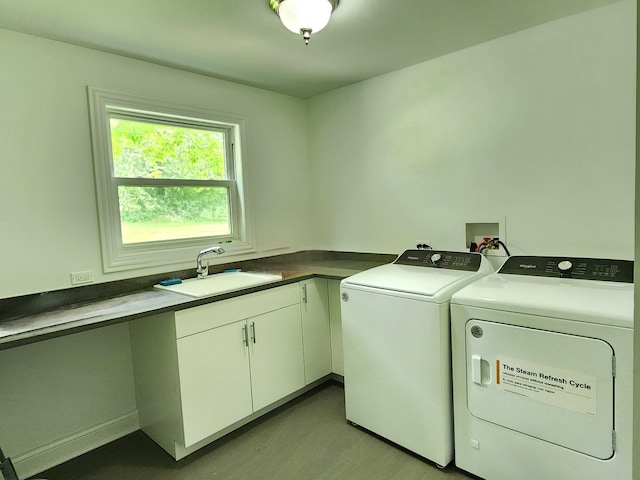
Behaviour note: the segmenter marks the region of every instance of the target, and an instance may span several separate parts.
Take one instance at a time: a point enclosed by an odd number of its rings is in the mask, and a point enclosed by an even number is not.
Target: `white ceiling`
[[[302,39],[284,28],[265,0],[0,0],[0,28],[21,32],[136,58],[300,97],[308,97],[430,59],[539,24],[618,1],[614,0],[341,0],[328,26],[312,37],[307,47]]]

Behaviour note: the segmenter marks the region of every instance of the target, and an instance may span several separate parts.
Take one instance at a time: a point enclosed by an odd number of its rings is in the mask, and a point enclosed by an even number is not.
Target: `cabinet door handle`
[[[243,341],[244,345],[248,347],[248,336],[247,327],[246,325],[242,327],[243,337]]]
[[[251,324],[252,336],[252,340],[255,345],[256,342],[256,333],[255,322],[252,322]]]
[[[304,304],[306,304],[308,303],[307,292],[307,284],[303,284],[302,286],[303,298],[302,300]]]

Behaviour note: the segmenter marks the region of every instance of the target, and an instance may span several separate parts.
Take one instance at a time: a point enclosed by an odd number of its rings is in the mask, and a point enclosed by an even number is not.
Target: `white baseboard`
[[[138,430],[139,426],[137,410],[122,416],[49,443],[12,458],[13,463],[19,478],[26,478],[44,471],[96,448]]]

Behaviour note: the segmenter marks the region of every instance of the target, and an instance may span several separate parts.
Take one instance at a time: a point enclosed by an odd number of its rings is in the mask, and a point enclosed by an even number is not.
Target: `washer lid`
[[[359,287],[382,290],[399,294],[408,294],[424,296],[436,301],[448,301],[452,293],[480,277],[492,272],[492,268],[487,260],[479,254],[470,254],[479,257],[477,270],[470,271],[465,269],[433,268],[395,263],[372,268],[349,277],[342,281],[343,287]]]
[[[451,300],[452,304],[521,313],[623,327],[633,328],[633,284],[604,281],[581,280],[568,278],[556,278],[495,273],[479,280],[455,293]]]

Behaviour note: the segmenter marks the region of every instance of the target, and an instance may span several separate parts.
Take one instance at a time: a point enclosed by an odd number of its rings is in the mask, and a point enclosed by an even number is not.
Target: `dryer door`
[[[614,394],[613,361],[614,353],[610,345],[602,340],[471,319],[466,324],[467,399],[469,411],[478,418],[600,459],[607,459],[613,456]]]

